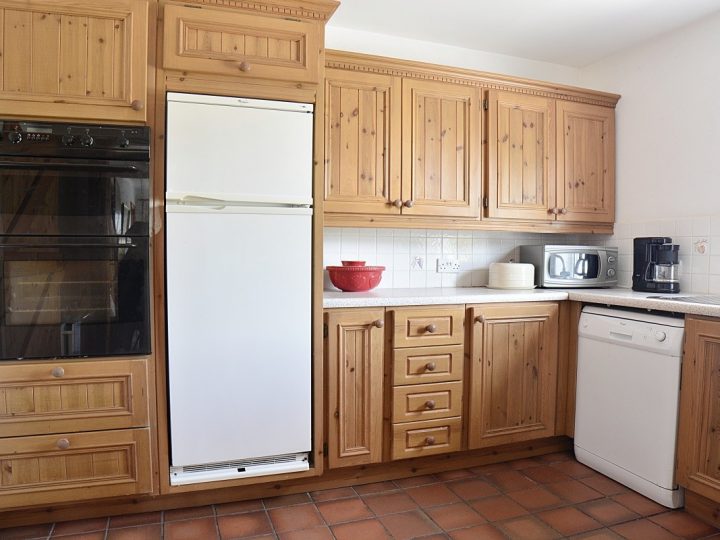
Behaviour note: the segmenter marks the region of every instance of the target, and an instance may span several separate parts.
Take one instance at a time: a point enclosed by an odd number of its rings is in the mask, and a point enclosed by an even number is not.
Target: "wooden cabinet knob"
[[[404,202],[404,206],[408,208],[412,208],[414,205],[415,204],[414,201],[410,199]]]
[[[484,316],[480,315],[479,315],[475,317],[474,321],[477,323],[484,323],[485,321],[485,320]]]
[[[70,441],[66,438],[62,438],[57,441],[56,446],[60,449],[64,450],[69,448],[70,446]]]
[[[425,444],[429,446],[435,444],[435,437],[431,436],[429,436],[425,438]]]
[[[238,66],[239,70],[243,72],[247,72],[251,70],[251,64],[245,61],[241,61]]]
[[[549,210],[549,214],[550,213],[554,215],[557,215],[559,211],[559,209],[555,207]]]
[[[64,376],[65,372],[64,368],[63,368],[59,366],[54,368],[53,368],[51,372],[51,375],[56,378],[60,378]]]
[[[397,199],[392,202],[392,205],[399,209],[402,208],[403,204],[403,202],[401,199]]]
[[[144,107],[144,102],[141,100],[133,100],[131,103],[131,108],[136,111],[141,111]]]
[[[561,209],[560,210],[560,214],[565,215],[569,212],[568,211],[567,208],[563,208]]]
[[[428,362],[425,366],[425,370],[428,371],[432,372],[433,371],[436,369],[436,363],[434,362]]]
[[[372,325],[377,328],[383,328],[384,326],[384,320],[380,319],[373,321]]]
[[[434,400],[428,400],[427,402],[426,400],[425,406],[427,409],[432,410],[435,408],[436,404]]]
[[[425,330],[429,333],[435,333],[437,329],[437,326],[434,324],[430,324],[426,326]]]

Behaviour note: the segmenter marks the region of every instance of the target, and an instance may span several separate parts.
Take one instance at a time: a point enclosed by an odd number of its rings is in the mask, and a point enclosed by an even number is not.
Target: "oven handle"
[[[131,165],[113,165],[86,163],[51,163],[0,161],[0,168],[10,169],[61,170],[90,170],[105,171],[128,172],[138,172],[138,167]]]
[[[120,243],[114,244],[92,243],[63,243],[41,244],[35,244],[27,243],[25,244],[0,244],[0,249],[23,248],[70,248],[74,247],[81,248],[105,248],[118,249],[128,247],[137,247],[137,244],[133,243]]]

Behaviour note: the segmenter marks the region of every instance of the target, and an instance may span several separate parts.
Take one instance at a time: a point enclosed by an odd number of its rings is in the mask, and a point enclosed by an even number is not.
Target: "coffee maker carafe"
[[[634,263],[632,280],[633,284],[632,289],[636,291],[649,292],[674,293],[680,292],[679,275],[679,261],[678,257],[679,245],[672,244],[672,239],[668,237],[643,237],[634,239]]]

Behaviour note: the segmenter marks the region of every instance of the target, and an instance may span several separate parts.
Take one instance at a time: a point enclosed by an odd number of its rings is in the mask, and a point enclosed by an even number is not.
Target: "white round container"
[[[491,263],[489,270],[489,280],[488,287],[496,289],[532,289],[535,287],[534,280],[534,265],[525,263]]]

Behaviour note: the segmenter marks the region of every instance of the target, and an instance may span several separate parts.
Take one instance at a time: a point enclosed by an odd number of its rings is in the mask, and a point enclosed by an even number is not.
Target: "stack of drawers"
[[[461,450],[464,355],[464,308],[455,306],[443,307],[399,308],[391,311],[393,326],[392,373],[392,440],[391,455],[394,460]]]

